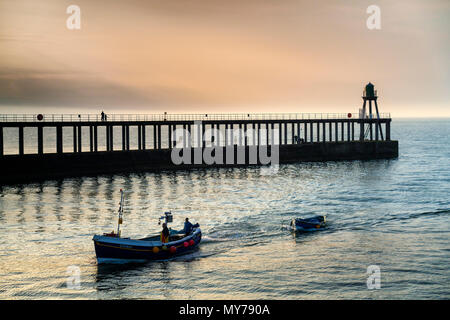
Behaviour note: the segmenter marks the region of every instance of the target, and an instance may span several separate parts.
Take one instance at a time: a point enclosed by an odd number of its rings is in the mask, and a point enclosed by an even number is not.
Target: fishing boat
[[[304,218],[298,218],[292,219],[290,224],[291,228],[295,231],[307,231],[305,232],[312,231],[316,231],[316,230],[325,228],[326,224],[326,216],[312,216],[314,217]]]
[[[164,260],[190,252],[197,248],[201,240],[201,230],[198,224],[193,225],[192,229],[187,235],[178,231],[170,229],[170,233],[168,242],[162,242],[159,235],[152,236],[140,239],[133,239],[121,237],[120,225],[123,223],[123,190],[121,189],[121,198],[119,212],[117,232],[105,233],[101,235],[94,235],[93,240],[98,264],[107,263],[118,263],[145,262],[151,260]],[[167,224],[173,221],[173,216],[171,212],[165,212],[164,216],[159,218],[159,224],[163,218]]]

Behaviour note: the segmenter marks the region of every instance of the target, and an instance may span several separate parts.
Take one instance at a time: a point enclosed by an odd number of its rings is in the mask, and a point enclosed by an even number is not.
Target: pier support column
[[[246,123],[245,125],[244,123],[244,128],[243,132],[241,129],[241,135],[243,135],[244,141],[244,146],[247,146],[248,144],[247,129],[248,128]]]
[[[19,154],[22,155],[24,154],[24,129],[23,127],[19,127]]]
[[[350,120],[348,120],[347,123],[347,141],[351,141],[350,130]]]
[[[106,138],[106,151],[110,151],[110,133],[109,126],[105,126]]]
[[[172,125],[169,124],[168,127],[168,148],[171,149],[172,149]]]
[[[93,152],[94,151],[93,140],[93,126],[89,126],[89,138],[90,152]]]
[[[297,123],[297,135],[298,139],[300,139],[301,133],[301,127],[300,129],[301,125],[298,121]]]
[[[386,123],[386,141],[390,141],[391,139],[390,134],[391,136],[390,123],[391,122],[389,119]]]
[[[75,125],[73,128],[73,152],[76,153],[77,151],[77,128]]]
[[[200,133],[199,142],[200,140],[200,147],[203,148],[204,148],[206,143],[205,138],[206,140],[205,134],[206,128],[206,124],[202,122],[200,128],[201,128]]]
[[[287,144],[287,124],[285,121],[284,126],[284,139],[283,144]]]
[[[377,119],[376,128],[378,127],[379,128],[379,132],[381,137],[381,140],[384,140],[383,133],[380,121],[378,120],[380,120],[379,111],[377,103],[377,99],[375,99],[374,102],[376,110],[377,115]]]
[[[110,126],[106,126],[107,138],[107,151],[112,151],[112,127]]]
[[[3,134],[3,128],[4,127],[0,126],[0,156],[3,156],[4,154],[4,149]]]
[[[364,99],[363,107],[363,111],[361,115],[360,116],[360,141],[364,141],[365,137],[365,119],[366,101],[368,100]]]
[[[338,122],[336,121],[334,122],[335,126],[335,142],[338,142],[339,141],[338,132]]]
[[[375,141],[378,141],[379,139],[379,135],[378,124],[378,120],[375,126]]]
[[[294,144],[295,142],[295,138],[294,140],[295,134],[295,123],[292,123],[291,126],[291,144]]]
[[[63,130],[62,126],[57,126],[56,129],[56,147],[58,155],[63,153]]]
[[[320,142],[320,124],[321,123],[317,122],[317,142]]]
[[[109,126],[110,130],[110,151],[114,151],[114,126],[110,125],[112,126]]]
[[[138,150],[141,150],[142,148],[142,138],[141,125],[139,125],[137,126],[138,136]]]
[[[157,149],[157,126],[155,125],[153,125],[153,148],[156,149]]]
[[[280,126],[278,126],[279,134],[279,140],[278,142],[280,146],[282,143],[282,125],[281,123],[277,124]]]
[[[141,126],[142,136],[142,150],[145,150],[146,148],[146,126],[144,125]]]
[[[345,141],[344,132],[344,122],[340,122],[341,124],[341,141]]]
[[[304,126],[304,141],[306,144],[307,140],[307,124],[305,121]]]
[[[322,142],[326,142],[326,124],[324,121],[322,124],[323,134],[322,138]]]
[[[329,122],[329,142],[332,142],[332,122]]]
[[[370,139],[372,142],[373,138],[373,126],[372,119],[373,121],[372,110],[372,100],[369,100],[369,110],[370,124],[369,123],[370,130]]]
[[[108,126],[108,129],[107,129],[109,133],[109,151],[113,151],[113,126]]]
[[[312,143],[314,142],[313,127],[314,127],[312,121],[310,124],[310,142]]]
[[[43,128],[44,127],[40,126],[37,128],[38,132],[38,154],[43,154]]]

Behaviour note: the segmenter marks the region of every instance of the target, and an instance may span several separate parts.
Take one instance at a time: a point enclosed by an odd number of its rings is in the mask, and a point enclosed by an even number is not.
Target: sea
[[[392,139],[399,140],[399,158],[387,160],[310,162],[280,165],[277,171],[270,174],[262,174],[259,167],[220,168],[105,175],[54,180],[35,183],[0,186],[0,299],[267,299],[288,300],[311,299],[450,299],[450,119],[394,119],[392,123]],[[122,236],[136,238],[159,233],[158,219],[168,210],[175,216],[171,228],[181,229],[185,217],[200,224],[203,236],[197,251],[169,260],[137,264],[97,265],[92,237],[117,229],[117,215],[121,188],[125,194]],[[313,232],[302,233],[290,231],[289,224],[293,218],[307,217],[326,214],[327,228]],[[5,134],[6,153],[14,153],[15,139]],[[64,142],[70,149],[70,138]]]

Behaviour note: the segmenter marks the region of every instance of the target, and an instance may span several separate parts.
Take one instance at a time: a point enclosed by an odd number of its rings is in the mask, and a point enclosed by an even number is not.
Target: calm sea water
[[[116,299],[120,298],[171,299],[438,299],[450,299],[450,144],[450,120],[393,120],[392,137],[400,141],[400,157],[394,160],[310,163],[281,165],[278,174],[262,176],[258,168],[216,169],[91,177],[0,187],[0,299]],[[157,218],[166,210],[174,212],[174,229],[180,228],[185,217],[200,223],[204,235],[201,247],[194,253],[169,261],[117,266],[100,266],[96,264],[92,235],[115,230],[120,187],[126,191],[123,236],[138,237],[158,232]],[[329,222],[327,230],[306,234],[293,234],[284,227],[290,219],[310,214],[326,214]],[[367,289],[367,267],[376,264],[380,269],[381,289]],[[66,287],[71,265],[80,268],[80,289]]]

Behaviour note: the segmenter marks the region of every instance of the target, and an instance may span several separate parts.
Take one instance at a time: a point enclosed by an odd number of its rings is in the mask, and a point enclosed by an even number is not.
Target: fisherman
[[[102,110],[101,115],[101,121],[104,121],[105,119],[105,114]]]
[[[185,220],[183,232],[184,233],[187,235],[190,234],[193,228],[193,227],[192,223],[190,223],[188,218],[185,219]]]
[[[169,238],[170,232],[168,228],[166,223],[163,223],[162,227],[163,227],[162,231],[161,232],[160,238],[162,243],[166,243],[169,242]]]

